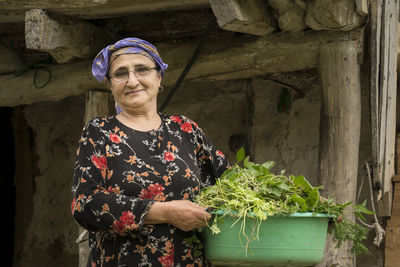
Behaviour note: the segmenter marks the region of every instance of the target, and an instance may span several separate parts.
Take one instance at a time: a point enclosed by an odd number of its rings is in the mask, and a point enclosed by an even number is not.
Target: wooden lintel
[[[9,23],[24,22],[25,12],[31,9],[42,9],[60,14],[78,17],[84,19],[92,19],[116,17],[130,14],[178,10],[204,7],[209,5],[207,0],[171,0],[167,1],[163,0],[138,0],[134,1],[128,0],[101,0],[93,1],[71,0],[62,0],[58,1],[50,0],[39,0],[35,1],[27,0],[22,0],[18,1],[12,0],[7,0],[3,1],[0,1],[0,23]]]
[[[205,45],[200,55],[187,75],[185,80],[195,80],[200,79],[205,80],[236,79],[249,78],[259,75],[317,68],[318,64],[319,50],[320,45],[335,40],[348,40],[355,37],[346,33],[336,32],[299,32],[297,33],[283,33],[251,38],[246,37],[229,40],[209,40]],[[43,88],[37,89],[33,86],[34,70],[26,72],[23,76],[5,75],[0,76],[0,106],[14,106],[42,101],[57,101],[65,97],[81,94],[93,88],[105,89],[104,85],[98,83],[91,75],[91,60],[74,63],[54,65],[47,68],[52,74],[51,81]],[[169,64],[166,74],[162,82],[163,86],[170,86],[174,84],[197,47],[197,42],[181,43],[183,44],[167,43],[156,44],[165,62]],[[36,75],[42,75],[40,84],[45,83],[47,76],[45,71],[39,71]],[[231,44],[227,48],[226,43]]]
[[[275,30],[274,21],[269,12],[266,2],[262,0],[249,0],[245,1],[235,0],[209,0],[212,9],[217,19],[218,24],[222,29],[237,32],[252,34],[262,36],[272,32]]]
[[[65,63],[76,58],[90,58],[96,55],[97,51],[103,47],[112,40],[112,36],[100,28],[80,19],[74,19],[63,16],[50,16],[46,11],[39,9],[33,9],[26,12],[25,23],[25,38],[26,48],[30,49],[34,49],[50,53],[55,60],[59,63]]]

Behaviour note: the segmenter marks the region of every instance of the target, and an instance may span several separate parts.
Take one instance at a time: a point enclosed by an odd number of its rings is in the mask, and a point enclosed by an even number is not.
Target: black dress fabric
[[[201,188],[214,184],[216,179],[228,168],[229,164],[222,152],[214,148],[197,124],[184,116],[169,116],[160,114],[162,122],[158,130],[145,132],[134,130],[121,123],[115,116],[93,118],[84,128],[79,144],[73,179],[71,212],[78,223],[89,231],[90,259],[90,266],[174,266],[178,267],[205,266],[205,261],[202,254],[201,235],[196,231],[185,232],[169,224],[144,225],[144,218],[154,201],[166,201],[187,199],[194,200]]]

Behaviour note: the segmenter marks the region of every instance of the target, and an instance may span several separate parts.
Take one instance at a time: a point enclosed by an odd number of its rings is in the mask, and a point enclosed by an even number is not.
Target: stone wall
[[[275,77],[262,77],[246,80],[211,82],[186,82],[182,84],[164,112],[170,114],[183,114],[196,121],[216,146],[226,154],[231,162],[235,162],[235,151],[239,146],[244,146],[254,161],[259,162],[272,160],[276,162],[275,172],[285,168],[287,173],[302,174],[315,184],[317,172],[319,136],[320,88],[318,76],[314,70],[309,72],[285,74]],[[17,188],[15,250],[15,266],[78,266],[78,248],[75,242],[78,233],[76,225],[70,213],[70,193],[77,143],[83,126],[84,106],[84,96],[66,98],[56,103],[45,102],[14,109],[14,129],[16,138],[17,166],[16,182]],[[359,176],[364,174],[362,167],[364,161],[370,158],[369,129],[368,116],[364,116],[362,129]],[[382,266],[382,252],[369,244],[373,255],[360,257],[358,266]],[[363,105],[364,111],[368,110],[368,90],[363,86]],[[167,91],[159,96],[160,105],[167,95]],[[278,106],[286,98],[286,109]]]

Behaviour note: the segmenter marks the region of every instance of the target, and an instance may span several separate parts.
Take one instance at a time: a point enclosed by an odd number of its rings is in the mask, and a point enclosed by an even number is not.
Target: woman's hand
[[[167,221],[171,224],[184,231],[188,231],[203,227],[207,225],[207,223],[211,218],[211,214],[205,211],[206,208],[198,205],[188,200],[177,200],[175,201],[165,202],[167,205],[168,214],[167,212]]]
[[[190,231],[207,225],[207,223],[211,218],[211,214],[205,211],[206,208],[198,205],[188,200],[173,200],[175,201],[161,202],[157,202],[153,204],[148,213],[146,217],[145,223],[167,223],[171,224],[180,229],[184,231]]]

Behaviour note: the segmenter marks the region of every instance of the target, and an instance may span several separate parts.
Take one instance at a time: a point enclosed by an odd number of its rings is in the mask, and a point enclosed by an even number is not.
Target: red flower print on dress
[[[121,141],[120,135],[119,137],[117,134],[113,133],[111,133],[109,137],[112,142],[115,143],[120,143]]]
[[[91,158],[93,163],[98,169],[102,170],[107,169],[107,161],[105,156],[104,155],[97,157],[99,156],[94,155],[93,154]]]
[[[164,187],[157,183],[156,183],[148,186],[146,190],[144,189],[141,190],[140,197],[143,199],[154,199],[156,196],[163,195]]]
[[[76,198],[73,198],[71,205],[71,213],[74,214],[75,207],[76,203]]]
[[[226,156],[219,150],[217,150],[216,153],[217,155],[222,156]]]
[[[124,235],[127,229],[133,229],[137,228],[137,225],[135,223],[134,218],[135,220],[135,216],[132,212],[128,211],[124,211],[126,212],[122,212],[122,214],[119,219],[119,221],[114,221],[113,225],[113,229],[117,234]]]
[[[182,121],[180,117],[178,116],[172,116],[169,118],[173,121],[179,123],[177,124],[181,124]]]
[[[132,212],[128,211],[122,212],[122,215],[120,216],[120,220],[124,225],[129,226],[135,224],[134,218],[135,220],[135,216]]]
[[[191,133],[193,131],[192,126],[193,125],[189,122],[186,122],[182,124],[180,128],[184,131],[188,133]]]
[[[164,159],[167,161],[173,161],[175,160],[175,156],[174,153],[168,151],[164,153]]]
[[[158,258],[159,261],[162,265],[162,267],[172,267],[174,264],[174,256],[173,251],[172,253],[162,256]]]
[[[125,229],[126,231],[124,224],[122,222],[118,221],[114,221],[113,226],[113,228],[114,232],[115,232],[120,235],[125,235]]]

